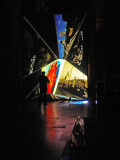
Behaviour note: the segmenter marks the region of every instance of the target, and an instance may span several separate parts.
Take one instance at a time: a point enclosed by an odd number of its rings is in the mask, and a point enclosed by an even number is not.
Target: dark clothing
[[[45,93],[47,93],[47,83],[50,83],[49,79],[44,75],[42,75],[39,77],[40,87],[40,92]]]
[[[43,93],[44,95],[44,102],[46,102],[46,98],[47,88],[47,83],[50,83],[49,79],[44,75],[42,75],[39,77],[40,89],[40,96],[41,98]]]

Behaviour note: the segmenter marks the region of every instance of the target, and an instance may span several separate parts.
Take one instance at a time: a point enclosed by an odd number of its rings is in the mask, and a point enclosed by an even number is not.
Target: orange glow
[[[73,32],[73,28],[70,28],[69,35],[70,36],[71,36]]]
[[[48,87],[47,94],[51,94],[53,90],[53,88],[55,84],[57,76],[56,72],[57,70],[57,64],[58,66],[57,62],[56,62],[52,64],[46,76],[47,76],[50,82],[50,83],[47,84],[47,89]]]

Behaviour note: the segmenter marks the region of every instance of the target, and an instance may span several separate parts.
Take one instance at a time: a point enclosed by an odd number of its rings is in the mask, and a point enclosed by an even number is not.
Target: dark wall
[[[31,97],[32,93],[35,93],[33,92],[31,93],[32,90],[36,87],[39,82],[38,79],[41,73],[41,70],[39,70],[27,76],[24,76],[23,79],[23,84],[22,82],[23,86],[23,99],[26,99]]]
[[[22,76],[22,72],[21,68],[22,64],[22,60],[21,33],[21,0],[15,1],[16,0],[11,1],[7,0],[4,0],[2,5],[1,8],[2,15],[1,20],[1,37],[0,35],[2,45],[1,46],[0,50],[1,50],[0,58],[0,62],[1,68],[0,66],[1,74],[1,78],[0,76],[1,82],[1,88],[0,86],[1,93],[0,93],[2,101],[0,102],[4,102],[13,101],[19,99],[20,99],[21,95],[22,85],[21,87]]]

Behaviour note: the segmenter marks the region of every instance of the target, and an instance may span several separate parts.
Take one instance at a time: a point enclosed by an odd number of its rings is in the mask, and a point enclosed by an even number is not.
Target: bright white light
[[[82,102],[85,104],[89,103],[88,102],[87,100]]]
[[[97,104],[97,100],[95,100],[95,104]]]

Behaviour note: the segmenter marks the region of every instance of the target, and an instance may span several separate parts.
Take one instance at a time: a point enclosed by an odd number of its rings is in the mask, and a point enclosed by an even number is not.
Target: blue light
[[[95,104],[97,104],[97,100],[95,100]]]
[[[60,60],[61,59],[63,58],[64,50],[64,45],[60,42],[65,41],[66,35],[66,30],[67,32],[66,26],[67,28],[67,22],[65,21],[63,21],[62,16],[62,14],[57,14],[59,15],[55,15],[56,25],[57,36],[58,42],[59,56]]]
[[[88,101],[86,100],[82,100],[84,101],[75,101],[68,103],[71,104],[80,104],[78,105],[84,104],[88,104]]]
[[[55,94],[57,97],[62,98],[69,100],[70,97],[65,96],[61,95]],[[76,98],[72,98],[71,96],[71,100],[80,100]]]

